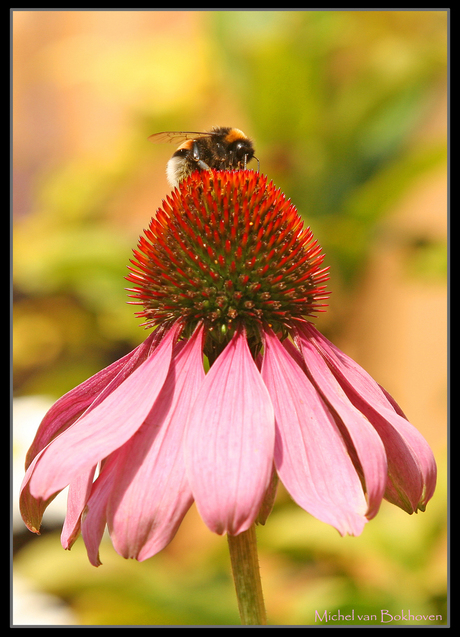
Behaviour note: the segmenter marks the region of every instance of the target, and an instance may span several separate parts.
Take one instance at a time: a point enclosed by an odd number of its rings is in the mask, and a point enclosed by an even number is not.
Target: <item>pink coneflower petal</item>
[[[56,496],[57,493],[52,494],[49,498],[45,499],[33,497],[30,492],[30,479],[43,452],[41,450],[33,459],[28,467],[20,489],[20,494],[19,505],[22,517],[28,529],[33,532],[39,534],[40,527],[44,512],[48,506]]]
[[[274,415],[270,397],[252,357],[244,333],[236,332],[231,341],[209,370],[195,401],[187,424],[185,444],[187,470],[192,490],[200,515],[211,530],[220,534],[227,533],[235,535],[248,529],[255,519],[270,481],[273,462],[274,432]]]
[[[410,513],[419,509],[424,510],[427,501],[432,497],[436,482],[436,465],[432,452],[424,438],[410,423],[395,410],[393,403],[388,400],[386,394],[367,372],[324,337],[313,325],[304,322],[299,328],[299,332],[317,348],[339,382],[352,403],[362,412],[375,428],[381,438],[386,450],[388,461],[388,483],[385,498]]]
[[[189,341],[180,343],[176,347],[167,379],[151,411],[138,431],[118,452],[118,473],[116,487],[108,498],[107,521],[114,548],[124,557],[145,560],[159,551],[171,541],[185,514],[193,502],[193,496],[186,476],[183,449],[183,436],[188,413],[205,377],[202,361],[202,328]]]
[[[387,460],[384,446],[378,434],[369,422],[363,415],[350,401],[323,359],[318,352],[307,339],[301,339],[300,342],[307,373],[323,397],[335,411],[339,419],[338,424],[343,423],[345,431],[341,430],[344,436],[349,436],[357,456],[364,477],[369,507],[366,516],[370,519],[377,514],[385,491],[387,480]]]
[[[101,562],[99,558],[99,547],[106,527],[107,519],[107,506],[109,497],[111,493],[118,474],[118,464],[117,460],[119,451],[117,449],[104,463],[102,469],[97,479],[93,484],[90,498],[88,500],[87,505],[82,515],[81,526],[81,530],[90,563],[96,566],[100,566]]]
[[[177,334],[177,330],[171,329],[152,353],[132,374],[92,410],[88,412],[50,443],[42,453],[30,480],[30,491],[33,497],[46,499],[69,484],[80,474],[86,471],[127,441],[140,426],[149,412],[162,387],[170,366],[172,346]]]
[[[26,458],[26,469],[37,454],[48,445],[50,441],[65,430],[83,414],[88,407],[97,405],[94,399],[98,398],[99,402],[109,393],[115,389],[139,364],[145,360],[155,338],[154,332],[140,345],[131,352],[124,356],[68,392],[58,400],[48,411],[41,423]]]
[[[61,535],[61,543],[64,549],[70,549],[79,535],[81,526],[81,514],[86,504],[91,492],[93,481],[97,466],[95,466],[79,476],[70,484],[69,489],[67,505],[67,512]]]
[[[278,474],[285,487],[296,502],[315,517],[332,525],[342,534],[360,535],[367,520],[365,516],[367,505],[358,475],[348,454],[344,442],[335,422],[326,405],[309,379],[272,332],[268,329],[265,340],[265,351],[262,368],[262,375],[267,386],[275,409],[276,424],[275,463]]]

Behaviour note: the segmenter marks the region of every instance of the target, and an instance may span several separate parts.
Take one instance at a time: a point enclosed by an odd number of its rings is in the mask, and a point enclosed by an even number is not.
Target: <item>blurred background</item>
[[[57,498],[46,514],[41,537],[26,531],[17,512],[17,490],[23,475],[24,456],[45,411],[59,396],[137,346],[146,336],[127,301],[126,268],[138,238],[169,191],[164,168],[175,147],[149,144],[148,135],[163,130],[205,130],[216,124],[238,127],[254,140],[261,169],[290,197],[322,246],[331,269],[329,310],[315,321],[319,329],[359,363],[392,394],[434,450],[439,469],[439,486],[425,513],[411,516],[385,502],[360,538],[343,537],[296,506],[281,487],[267,526],[258,528],[262,580],[270,624],[314,625],[316,611],[378,615],[383,608],[396,617],[409,610],[414,615],[442,615],[439,620],[395,620],[390,624],[446,624],[447,541],[446,537],[447,299],[447,11],[54,11],[12,10],[13,57],[13,308],[14,424],[13,563],[15,624],[114,625],[212,625],[239,624],[225,538],[210,533],[192,506],[174,540],[164,551],[143,563],[123,560],[105,538],[101,548],[102,567],[90,567],[81,538],[68,553],[59,542],[66,496]]]

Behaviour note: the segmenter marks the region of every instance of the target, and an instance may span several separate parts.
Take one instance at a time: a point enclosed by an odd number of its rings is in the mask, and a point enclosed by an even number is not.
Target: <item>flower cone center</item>
[[[323,258],[320,247],[292,204],[267,178],[252,171],[215,171],[195,173],[181,183],[157,212],[139,243],[128,279],[137,286],[130,290],[144,308],[138,315],[146,318],[149,327],[179,320],[183,323],[185,335],[190,335],[199,322],[205,325],[206,349],[225,346],[237,328],[244,327],[249,341],[256,347],[260,340],[260,327],[265,324],[286,336],[293,318],[312,316],[321,308],[319,301],[328,297],[324,283],[327,279],[327,269],[320,269]]]

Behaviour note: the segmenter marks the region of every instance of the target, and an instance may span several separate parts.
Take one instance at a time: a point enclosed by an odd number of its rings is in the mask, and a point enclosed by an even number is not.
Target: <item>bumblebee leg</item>
[[[206,163],[201,160],[197,160],[197,164],[200,169],[202,170],[206,170],[210,171],[211,169]]]
[[[206,170],[210,171],[211,170],[209,166],[203,161],[200,158],[198,145],[194,141],[193,145],[193,149],[192,154],[193,158],[196,162],[198,167],[202,170]]]

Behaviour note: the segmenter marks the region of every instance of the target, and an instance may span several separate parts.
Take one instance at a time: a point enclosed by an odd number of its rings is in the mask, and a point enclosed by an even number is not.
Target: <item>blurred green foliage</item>
[[[414,181],[435,166],[446,164],[446,138],[417,139],[416,134],[445,87],[446,69],[445,12],[436,12],[358,11],[218,12],[215,26],[219,52],[235,94],[244,98],[246,112],[250,113],[256,140],[262,140],[262,167],[291,198],[314,229],[327,253],[331,253],[345,280],[353,279],[372,245],[372,236],[380,219]]]
[[[389,210],[410,188],[433,169],[446,167],[446,138],[427,125],[446,92],[447,58],[447,11],[238,11],[147,12],[138,18],[134,12],[38,12],[16,12],[15,48],[27,51],[16,65],[16,131],[31,125],[40,138],[17,141],[14,160],[13,309],[14,394],[47,394],[55,398],[129,351],[146,336],[127,303],[124,275],[138,237],[168,191],[163,169],[173,149],[149,146],[145,137],[160,130],[199,130],[215,125],[239,126],[254,138],[262,169],[292,200],[324,248],[338,282],[353,288]],[[274,624],[312,624],[315,610],[399,613],[402,608],[425,614],[442,614],[445,625],[445,494],[442,483],[425,514],[411,517],[385,504],[360,538],[340,538],[336,532],[297,508],[282,492],[266,527],[259,529],[263,583],[270,618]],[[108,541],[102,548],[103,566],[96,570],[88,564],[81,539],[69,554],[60,548],[57,532],[31,540],[16,556],[16,571],[68,602],[82,624],[220,625],[239,624],[224,539],[199,552],[199,563],[189,557],[195,550],[194,542],[181,540],[182,554],[176,555],[173,543],[159,555],[142,564],[127,562],[115,554]],[[410,243],[410,267],[415,277],[445,277],[446,251],[444,242],[422,237],[417,245]],[[54,134],[58,149],[45,140]],[[209,534],[200,522],[195,533]]]

